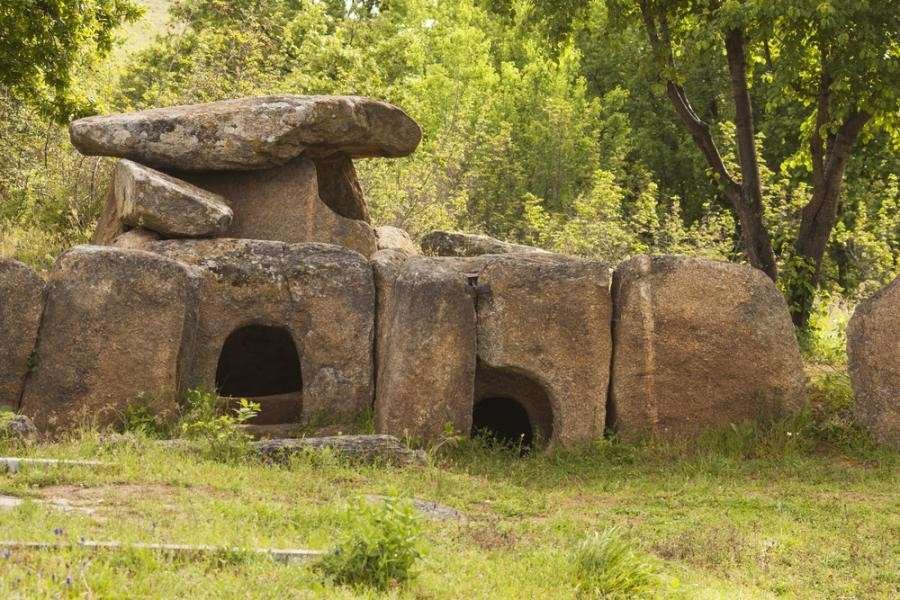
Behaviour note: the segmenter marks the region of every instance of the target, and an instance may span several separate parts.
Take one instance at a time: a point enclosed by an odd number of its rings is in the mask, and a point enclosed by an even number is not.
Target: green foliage
[[[584,537],[575,550],[574,559],[578,596],[587,598],[622,599],[658,597],[661,587],[661,579],[656,565],[627,541],[618,527],[611,527],[599,532],[593,532]]]
[[[242,398],[236,408],[223,412],[222,403],[218,395],[202,388],[194,388],[187,392],[179,427],[180,434],[186,438],[205,442],[208,457],[228,462],[243,458],[247,453],[250,436],[239,430],[238,426],[255,417],[260,409],[260,404]]]
[[[421,555],[422,527],[414,508],[410,502],[395,497],[376,502],[359,499],[350,506],[344,516],[344,522],[350,533],[330,552],[320,561],[319,568],[336,582],[356,586],[370,586],[379,590],[385,590],[394,583],[403,584],[412,576],[412,568]]]
[[[168,434],[170,429],[167,424],[153,409],[150,403],[143,399],[138,399],[138,401],[127,406],[123,418],[123,425],[126,432],[137,433],[150,438],[164,438]]]
[[[0,96],[9,95],[20,99],[38,108],[42,114],[61,123],[66,123],[74,116],[89,113],[93,107],[92,99],[74,79],[78,67],[89,64],[92,59],[106,54],[111,50],[115,31],[121,24],[134,21],[143,11],[130,0],[83,0],[76,2],[61,0],[5,0],[0,6]]]

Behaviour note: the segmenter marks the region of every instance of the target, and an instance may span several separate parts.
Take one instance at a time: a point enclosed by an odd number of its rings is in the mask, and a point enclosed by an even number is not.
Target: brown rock
[[[236,238],[281,241],[291,243],[315,242],[332,243],[354,250],[367,257],[375,252],[376,244],[373,228],[363,221],[342,217],[327,207],[319,197],[316,167],[310,159],[300,158],[280,167],[266,170],[235,172],[203,171],[180,174],[187,181],[224,197],[234,213],[232,224],[227,233],[227,237]]]
[[[535,247],[505,242],[483,235],[441,231],[434,231],[422,237],[421,244],[424,255],[468,257],[490,254],[525,253],[532,252],[545,253],[545,251]]]
[[[149,243],[161,239],[160,234],[146,229],[139,228],[135,228],[127,231],[116,237],[112,245],[117,248],[137,250],[146,250]]]
[[[115,169],[114,186],[119,214],[123,223],[133,227],[142,227],[170,237],[202,237],[223,234],[231,224],[232,212],[222,197],[148,167],[123,159],[118,162]]]
[[[602,263],[548,254],[509,255],[490,262],[480,271],[479,284],[490,286],[490,293],[478,295],[477,314],[478,357],[481,371],[476,384],[476,402],[489,398],[506,398],[519,402],[527,413],[535,435],[556,444],[571,447],[599,438],[603,435],[612,344],[610,327],[612,307],[609,289],[609,267]]]
[[[411,257],[397,271],[386,306],[379,307],[379,313],[384,315],[385,339],[379,345],[379,384],[376,391],[376,427],[378,432],[427,441],[439,439],[448,423],[454,430],[468,432],[471,426],[476,360],[476,328],[474,299],[467,293],[464,260]],[[385,279],[389,280],[390,274],[382,267]]]
[[[375,229],[378,250],[383,250],[394,249],[399,250],[409,256],[414,256],[418,254],[417,248],[409,234],[405,230],[391,226],[380,226]]]
[[[32,417],[39,428],[55,430],[88,422],[104,425],[120,420],[127,406],[140,398],[160,414],[173,416],[196,325],[196,280],[184,265],[147,252],[92,246],[78,246],[60,257],[48,283],[37,348],[39,367],[27,379],[21,411]]]
[[[857,306],[847,328],[849,370],[855,398],[854,409],[857,420],[874,434],[881,443],[900,448],[900,277],[893,282],[870,298]]]
[[[45,283],[32,269],[13,259],[0,256],[0,410],[18,410],[26,375],[30,369],[37,366],[33,355],[43,304],[42,295]]]
[[[613,341],[614,349],[610,408],[613,427],[623,438],[632,438],[641,433],[682,434],[760,417],[768,418],[800,406],[804,388],[803,366],[787,306],[774,284],[759,270],[746,266],[708,260],[669,256],[638,256],[617,267],[613,282]]]
[[[432,441],[440,438],[448,424],[461,433],[484,426],[503,439],[505,430],[520,428],[526,445],[536,437],[570,447],[602,436],[610,355],[610,319],[609,270],[604,264],[547,254],[466,257],[406,257],[401,251],[380,251],[374,260],[379,301],[378,312],[376,423],[380,432]]]
[[[337,246],[322,244],[289,244],[270,241],[219,239],[215,240],[172,240],[153,242],[148,247],[155,252],[197,267],[200,275],[199,323],[192,364],[188,370],[190,387],[202,386],[232,397],[251,397],[260,400],[266,413],[266,398],[275,397],[282,411],[286,394],[295,394],[299,419],[347,423],[371,407],[373,392],[374,287],[370,265],[360,255]]]
[[[329,157],[315,160],[319,195],[323,202],[336,213],[342,217],[370,222],[368,207],[353,164],[352,160],[343,153],[339,153]]]
[[[91,239],[91,244],[96,245],[112,245],[116,239],[126,232],[126,227],[121,216],[115,190],[115,185],[111,184],[109,189],[95,229]]]
[[[389,104],[355,96],[298,96],[283,95],[218,101],[202,104],[152,109],[134,113],[90,117],[74,121],[69,128],[72,143],[83,154],[122,157],[158,168],[181,170],[207,170],[260,169],[281,165],[299,156],[324,157],[340,152],[352,158],[405,156],[414,151],[421,138],[421,131],[417,124],[401,110]]]

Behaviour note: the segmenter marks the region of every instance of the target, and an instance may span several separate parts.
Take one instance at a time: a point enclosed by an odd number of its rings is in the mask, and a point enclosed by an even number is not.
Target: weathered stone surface
[[[499,254],[536,252],[545,253],[545,251],[535,247],[505,242],[483,235],[441,231],[434,231],[422,237],[421,244],[424,255],[434,256],[446,256],[469,257],[488,254]]]
[[[78,246],[61,256],[50,278],[37,346],[38,367],[27,379],[21,410],[32,417],[39,428],[54,430],[90,422],[103,425],[119,421],[128,405],[140,398],[160,415],[174,413],[196,325],[196,279],[184,265],[148,252],[93,246]]]
[[[378,250],[385,250],[394,249],[402,251],[409,256],[413,256],[418,254],[417,248],[409,234],[405,230],[391,226],[380,226],[375,229]]]
[[[222,172],[215,171],[187,172],[179,174],[187,181],[224,197],[235,215],[226,236],[235,238],[281,241],[291,243],[317,242],[335,244],[354,250],[367,257],[376,251],[375,231],[364,221],[342,217],[326,206],[319,197],[316,167],[310,159],[300,158],[280,167],[265,170]]]
[[[560,257],[549,254],[507,255],[487,263],[479,273],[479,285],[490,285],[490,292],[477,296],[477,355],[484,374],[478,377],[476,400],[493,397],[507,397],[517,400],[525,408],[533,427],[542,428],[541,436],[552,443],[572,447],[601,437],[604,429],[612,343],[610,327],[612,312],[608,266],[599,262]],[[539,399],[540,395],[516,390],[522,383],[498,380],[502,372],[523,376],[543,389],[547,400]]]
[[[900,277],[893,282],[870,298],[857,306],[847,328],[849,370],[855,398],[854,411],[858,421],[872,432],[881,443],[900,448]]]
[[[350,458],[370,462],[384,462],[400,465],[408,465],[425,464],[425,452],[412,450],[395,437],[388,435],[344,435],[338,436],[262,440],[251,443],[261,457],[275,462],[284,461],[291,455],[327,449]]]
[[[197,237],[212,236],[224,233],[232,222],[232,211],[221,196],[208,191],[145,166],[123,159],[118,162],[115,169],[114,184],[118,212],[126,225],[145,228],[170,237]]]
[[[376,426],[378,432],[404,437],[409,436],[425,441],[439,438],[448,423],[457,431],[468,432],[471,427],[476,361],[476,328],[474,299],[466,292],[465,259],[441,259],[411,257],[398,268],[385,306],[379,306],[379,313],[384,315],[384,339],[379,344],[379,379],[376,394]],[[389,279],[390,273],[383,269],[385,279]]]
[[[123,221],[120,213],[115,191],[114,183],[109,189],[95,229],[91,238],[91,244],[96,245],[112,245],[116,239],[126,232],[126,227]]]
[[[421,138],[421,130],[415,122],[396,106],[362,97],[346,96],[300,96],[283,95],[218,101],[212,103],[161,108],[132,113],[90,117],[74,121],[69,128],[72,143],[83,154],[127,158],[153,167],[180,170],[203,170],[258,169],[281,165],[298,156],[324,157],[341,152],[352,158],[405,156],[414,151]]]
[[[388,313],[393,300],[393,289],[394,283],[403,265],[409,257],[406,253],[396,249],[378,250],[370,259],[373,271],[376,294],[375,337],[374,351],[375,363],[375,389],[378,389],[384,376],[384,369],[383,358],[387,349],[388,337]]]
[[[642,433],[683,434],[796,409],[802,401],[804,376],[800,353],[786,303],[770,279],[754,268],[730,263],[673,256],[638,256],[620,265],[615,271],[613,285],[613,343],[615,350],[612,366],[611,421],[618,434],[628,439]]]
[[[412,435],[426,442],[441,437],[446,423],[467,434],[472,428],[474,405],[489,398],[507,398],[519,404],[527,414],[534,433],[553,444],[572,446],[600,437],[603,430],[611,348],[609,270],[604,264],[550,254],[488,255],[471,258],[445,257],[407,257],[399,250],[378,251],[373,259],[378,295],[376,422],[379,431],[399,436]],[[477,289],[468,288],[468,276],[477,276]]]
[[[271,241],[217,239],[213,240],[166,240],[150,243],[148,249],[199,268],[200,280],[199,322],[192,364],[187,371],[190,385],[215,389],[225,376],[219,370],[223,347],[230,335],[249,324],[283,329],[295,344],[302,379],[301,418],[345,423],[370,408],[373,395],[373,363],[372,354],[375,294],[371,267],[365,259],[353,252],[337,246],[322,244],[289,244]]]
[[[127,231],[116,237],[112,245],[117,248],[139,250],[146,250],[148,243],[161,239],[161,235],[156,232],[141,228],[135,228]]]
[[[332,156],[315,160],[319,195],[323,202],[337,214],[346,218],[361,220],[370,223],[370,218],[367,203],[357,176],[352,160],[343,153],[339,153]]]
[[[32,352],[35,345],[43,304],[42,295],[45,283],[35,272],[25,265],[13,259],[0,256],[0,409],[16,410],[19,406],[26,375],[33,364]]]

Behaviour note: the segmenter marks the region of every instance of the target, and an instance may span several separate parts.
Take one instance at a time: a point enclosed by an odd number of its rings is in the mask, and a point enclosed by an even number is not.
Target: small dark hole
[[[228,336],[222,349],[216,373],[216,385],[220,395],[228,397],[245,397],[249,398],[298,392],[302,391],[302,383],[299,358],[295,344],[289,332],[282,328],[259,325],[251,325],[236,330]]]
[[[533,443],[533,429],[527,413],[523,406],[514,399],[500,397],[484,398],[475,403],[473,413],[472,435],[477,436],[481,435],[504,446],[530,448]]]

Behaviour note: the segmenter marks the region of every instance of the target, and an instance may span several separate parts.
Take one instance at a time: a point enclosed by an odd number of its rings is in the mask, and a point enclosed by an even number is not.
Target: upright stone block
[[[854,393],[854,410],[857,420],[872,432],[881,443],[900,448],[900,277],[893,282],[870,298],[856,307],[847,329],[849,370]]]
[[[22,263],[7,257],[0,257],[0,410],[18,410],[26,375],[30,369],[37,368],[36,360],[33,354],[43,305],[42,297],[44,282],[34,271]]]
[[[631,438],[645,432],[666,435],[684,434],[759,417],[767,418],[800,408],[804,389],[804,372],[795,333],[785,301],[771,280],[752,267],[717,261],[671,256],[638,256],[617,267],[613,281],[613,352],[610,420],[621,437]]]
[[[39,428],[55,430],[92,422],[99,425],[111,424],[122,418],[128,405],[139,400],[148,404],[159,414],[173,416],[196,329],[196,279],[184,265],[160,256],[141,251],[92,246],[78,246],[60,257],[48,283],[36,354],[38,367],[28,377],[21,411],[30,416]]]

